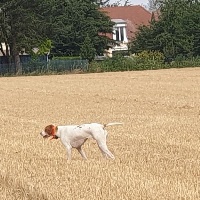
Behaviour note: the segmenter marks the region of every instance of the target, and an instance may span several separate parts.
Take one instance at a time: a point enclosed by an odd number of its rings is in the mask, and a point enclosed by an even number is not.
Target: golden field
[[[106,199],[117,200],[144,200],[149,199],[162,200],[200,200],[200,72],[200,68],[189,68],[187,69],[175,69],[152,71],[124,72],[89,74],[82,74],[18,77],[0,78],[0,132],[1,136],[0,143],[0,200],[6,200],[38,199],[55,200],[102,200]],[[118,121],[125,124],[122,126],[107,127],[109,135],[107,143],[109,148],[116,158],[114,161],[104,159],[96,144],[91,140],[87,141],[83,148],[89,160],[84,161],[76,150],[72,149],[72,162],[67,162],[66,157],[66,152],[60,140],[45,140],[38,134],[47,125],[53,123],[57,125],[78,124],[94,122],[105,123]]]

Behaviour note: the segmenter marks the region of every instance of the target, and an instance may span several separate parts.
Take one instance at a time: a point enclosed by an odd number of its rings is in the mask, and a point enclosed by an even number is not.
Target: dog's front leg
[[[71,145],[67,145],[66,147],[67,153],[67,160],[69,160],[70,162],[71,158],[71,153],[72,149]]]

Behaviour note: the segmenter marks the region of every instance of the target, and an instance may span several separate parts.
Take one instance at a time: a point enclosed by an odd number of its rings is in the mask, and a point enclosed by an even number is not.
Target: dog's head
[[[57,130],[58,130],[57,126],[51,124],[51,125],[46,126],[44,130],[39,134],[42,136],[44,137],[42,138],[47,138],[51,136],[54,137],[51,139],[58,139],[58,137],[56,135]]]

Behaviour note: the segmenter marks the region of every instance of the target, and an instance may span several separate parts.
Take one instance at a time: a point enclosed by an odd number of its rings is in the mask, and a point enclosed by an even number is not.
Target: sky
[[[148,1],[149,0],[129,0],[131,4],[136,5],[142,5],[140,4],[144,5],[147,5]],[[117,0],[111,0],[112,3],[117,2]],[[124,2],[123,0],[121,1]]]

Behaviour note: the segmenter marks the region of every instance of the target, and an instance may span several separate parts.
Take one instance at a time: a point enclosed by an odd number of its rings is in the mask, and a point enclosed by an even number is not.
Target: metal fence
[[[48,73],[53,72],[58,73],[71,72],[75,70],[87,71],[88,69],[88,61],[86,60],[53,60],[43,61],[35,60],[31,60],[28,62],[21,63],[22,67],[22,74],[39,73],[37,74],[44,73]],[[12,75],[16,74],[16,69],[15,64],[11,63],[12,64],[0,64],[0,74],[1,76],[6,75]]]

